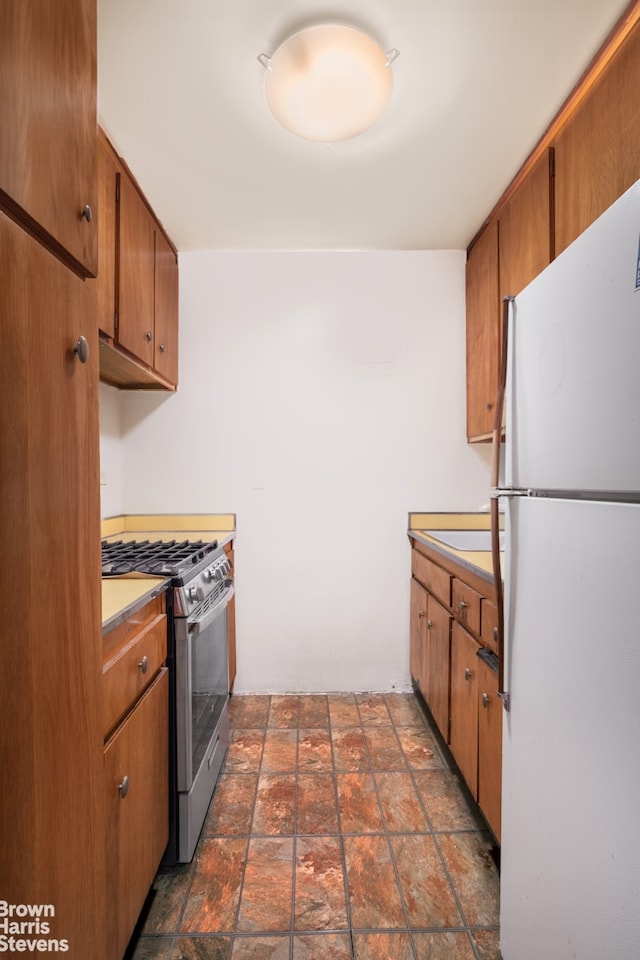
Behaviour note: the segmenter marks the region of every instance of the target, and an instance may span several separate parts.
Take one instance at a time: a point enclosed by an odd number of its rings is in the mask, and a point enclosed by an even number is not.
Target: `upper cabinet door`
[[[128,177],[122,175],[120,183],[120,222],[118,336],[118,343],[151,367],[154,365],[154,264],[155,226],[151,215],[136,188]]]
[[[640,22],[638,22],[555,139],[556,199],[556,254],[561,252],[640,177],[640,111],[638,104],[640,85]]]
[[[98,326],[100,331],[112,339],[115,338],[116,289],[117,190],[121,170],[115,155],[105,136],[99,130],[98,139],[98,187],[99,209],[98,234],[99,240],[97,281],[96,285]]]
[[[499,269],[498,250],[498,222],[494,219],[489,223],[469,252],[466,270],[466,315],[467,399],[467,436],[469,440],[488,439],[493,429],[494,411],[498,384],[500,337]]]
[[[507,201],[499,214],[499,244],[500,302],[506,296],[515,296],[547,267],[553,257],[552,237],[553,181],[553,153],[549,149],[544,152]]]
[[[96,0],[58,0],[54,3],[42,3],[35,0],[3,0],[0,4],[0,195],[0,204],[30,227],[38,237],[82,275],[94,276],[97,270],[96,165]]]
[[[176,255],[160,229],[156,229],[155,266],[155,350],[154,367],[162,376],[172,384],[177,385],[178,376],[178,263]]]

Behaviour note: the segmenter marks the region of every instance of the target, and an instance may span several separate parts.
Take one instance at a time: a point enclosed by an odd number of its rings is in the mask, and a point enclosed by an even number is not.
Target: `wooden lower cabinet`
[[[0,405],[0,542],[2,553],[0,585],[3,619],[0,640],[0,898],[11,904],[53,904],[55,911],[50,937],[68,941],[68,960],[104,960],[105,921],[104,857],[105,853],[102,794],[99,450],[97,343],[94,296],[90,288],[14,221],[0,213],[0,379],[3,395]],[[84,364],[73,350],[80,336],[86,337],[89,353]],[[5,143],[16,139],[17,131],[2,129]]]
[[[451,617],[447,610],[433,597],[428,595],[426,626],[425,659],[425,685],[424,694],[437,725],[444,739],[448,741],[449,734],[450,688],[449,672],[450,666],[450,631]]]
[[[478,765],[478,664],[477,651],[480,647],[458,623],[454,623],[452,629],[451,654],[451,723],[450,748],[474,798],[478,799],[477,785]]]
[[[478,658],[478,693],[479,697],[478,716],[478,781],[477,800],[498,841],[501,837],[501,782],[503,705],[498,696],[498,675],[486,663]]]
[[[236,630],[235,607],[235,593],[227,605],[227,630],[228,664],[229,691],[232,692],[237,669],[236,652]],[[224,545],[225,555],[231,566],[229,574],[229,577],[234,578],[234,549],[233,540]]]
[[[117,960],[123,956],[168,840],[168,737],[160,735],[168,730],[168,671],[165,666],[134,708],[106,744],[104,753],[107,853],[108,957]]]
[[[497,612],[492,584],[452,561],[441,558],[442,566],[435,562],[437,554],[426,556],[421,545],[412,550],[412,577],[410,583],[410,673],[455,760],[464,779],[498,841],[500,836],[502,733],[502,704],[498,697],[498,674],[489,663],[495,664]],[[441,595],[437,600],[427,587],[435,586]]]

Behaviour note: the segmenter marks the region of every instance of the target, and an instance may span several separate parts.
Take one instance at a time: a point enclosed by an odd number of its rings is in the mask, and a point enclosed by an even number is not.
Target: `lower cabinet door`
[[[415,579],[411,579],[410,584],[410,673],[426,699],[425,678],[425,635],[427,611],[427,592]]]
[[[163,668],[156,679],[106,744],[104,754],[106,803],[107,865],[108,956],[114,960],[122,957],[147,895],[168,840],[168,670]]]
[[[428,599],[426,630],[426,682],[425,697],[433,717],[445,741],[449,741],[450,683],[450,632],[451,616],[445,608],[429,594]]]
[[[500,841],[501,810],[501,787],[503,706],[498,696],[498,675],[483,662],[478,661],[479,681],[478,689],[480,700],[478,712],[478,803],[494,833],[497,840]]]
[[[451,668],[451,715],[450,748],[462,774],[473,796],[477,801],[478,793],[477,785],[478,775],[478,669],[481,662],[476,655],[479,646],[471,636],[458,624],[454,622],[452,629]]]

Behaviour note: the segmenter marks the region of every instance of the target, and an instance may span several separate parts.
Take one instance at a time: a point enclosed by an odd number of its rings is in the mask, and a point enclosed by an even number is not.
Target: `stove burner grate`
[[[117,576],[132,572],[137,572],[168,576],[174,576],[203,560],[207,555],[217,549],[218,545],[217,541],[162,540],[128,541],[102,541],[102,576]]]

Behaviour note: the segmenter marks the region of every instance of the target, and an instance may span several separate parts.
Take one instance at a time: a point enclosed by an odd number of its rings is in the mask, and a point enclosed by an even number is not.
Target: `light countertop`
[[[487,579],[494,579],[491,550],[459,550],[444,544],[428,534],[426,531],[447,530],[490,530],[490,514],[482,512],[476,513],[409,513],[408,536],[424,543],[437,552],[454,560],[462,566],[472,570]]]
[[[221,547],[235,537],[235,529],[236,521],[235,514],[191,514],[151,515],[138,514],[134,515],[122,515],[102,520],[101,535],[103,540],[113,541],[152,540],[183,540],[187,539],[208,541],[217,540]]]
[[[170,579],[139,574],[129,574],[122,577],[102,578],[102,624],[103,634],[108,632],[166,589],[170,583]]]
[[[101,539],[110,541],[155,540],[202,540],[208,542],[216,539],[221,547],[235,538],[236,514],[137,514],[133,515],[121,515],[101,520]],[[104,634],[167,588],[171,579],[134,573],[121,577],[103,578],[102,583],[102,620]]]

